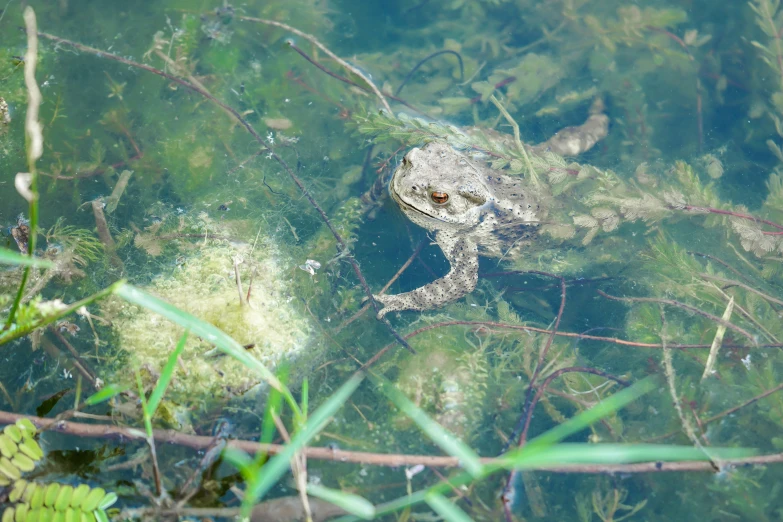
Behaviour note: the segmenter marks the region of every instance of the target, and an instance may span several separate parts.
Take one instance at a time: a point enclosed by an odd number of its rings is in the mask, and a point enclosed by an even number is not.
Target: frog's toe
[[[384,315],[392,311],[400,310],[405,308],[399,301],[396,295],[373,295],[373,297],[382,307],[378,312],[376,316],[378,319],[382,319]]]

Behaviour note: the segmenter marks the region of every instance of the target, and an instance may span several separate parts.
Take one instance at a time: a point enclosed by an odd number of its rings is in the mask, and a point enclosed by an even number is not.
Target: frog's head
[[[408,152],[394,173],[390,185],[390,193],[402,210],[412,221],[430,230],[436,230],[447,227],[471,228],[480,222],[481,209],[493,201],[493,197],[481,173],[470,160],[447,144],[439,142],[431,142],[420,149],[414,148]]]

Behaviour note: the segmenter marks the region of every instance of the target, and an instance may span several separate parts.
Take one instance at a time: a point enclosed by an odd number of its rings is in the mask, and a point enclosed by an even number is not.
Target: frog
[[[393,173],[389,183],[389,195],[409,220],[434,234],[434,242],[440,247],[451,268],[446,275],[416,289],[398,294],[372,296],[382,307],[376,314],[380,320],[389,312],[409,310],[420,311],[435,309],[465,296],[474,290],[478,281],[479,257],[513,258],[535,241],[549,214],[556,210],[562,211],[562,203],[555,200],[546,185],[529,178],[493,168],[467,151],[454,148],[445,140],[434,139],[420,148],[415,147],[408,151]],[[608,135],[610,118],[605,114],[603,101],[599,96],[591,105],[588,119],[581,125],[563,128],[545,142],[535,145],[524,145],[516,139],[516,145],[534,154],[551,153],[562,156],[577,156],[591,149]],[[513,146],[515,141],[509,136],[492,131],[494,140]]]
[[[461,298],[473,291],[477,285],[480,256],[499,258],[513,256],[536,239],[539,227],[547,218],[549,196],[543,190],[522,177],[510,175],[491,167],[442,141],[432,141],[419,148],[415,147],[408,151],[392,175],[389,185],[390,197],[410,221],[434,234],[434,242],[439,246],[450,265],[448,273],[432,282],[408,292],[372,296],[376,301],[383,305],[378,314],[379,319],[390,312],[408,310],[421,311],[434,309]]]

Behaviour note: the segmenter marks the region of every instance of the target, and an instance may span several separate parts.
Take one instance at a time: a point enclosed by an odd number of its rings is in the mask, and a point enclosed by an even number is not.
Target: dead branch
[[[458,458],[447,456],[413,455],[407,454],[387,454],[342,450],[325,447],[310,447],[302,449],[302,454],[311,459],[394,467],[411,466],[420,464],[428,467],[449,468],[461,467]],[[48,426],[49,430],[76,436],[96,438],[114,438],[125,441],[137,441],[146,442],[146,434],[141,429],[110,425],[78,423],[67,421],[55,421],[53,425],[51,419],[0,411],[0,424],[11,424],[22,418],[27,418],[39,428]],[[671,471],[714,471],[710,463],[702,461],[685,461],[663,462],[658,461],[632,464],[594,465],[564,465],[538,466],[530,470],[552,471],[562,473],[641,473]],[[214,440],[211,436],[190,435],[171,430],[153,430],[153,437],[160,444],[176,444],[198,450],[207,449]],[[250,453],[264,451],[270,454],[279,454],[286,446],[278,444],[261,444],[254,441],[234,439],[228,441],[228,446]],[[726,466],[758,465],[783,463],[783,453],[772,454],[733,459],[727,459],[720,461]],[[488,464],[498,463],[496,458],[481,458],[482,463]]]

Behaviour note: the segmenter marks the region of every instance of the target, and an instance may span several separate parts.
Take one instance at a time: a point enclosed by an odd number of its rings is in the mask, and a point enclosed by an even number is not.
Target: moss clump
[[[249,352],[271,370],[281,362],[302,355],[310,337],[311,326],[296,306],[287,290],[288,264],[271,240],[260,239],[256,245],[232,243],[224,240],[209,240],[175,269],[173,273],[158,277],[145,289],[181,309],[216,326],[248,348]],[[131,362],[116,363],[116,376],[108,382],[133,378],[127,367],[143,369],[142,374],[154,381],[182,333],[182,328],[161,317],[126,303],[115,300],[107,302],[104,312],[112,319],[120,346]],[[191,335],[180,358],[167,397],[176,401],[178,397],[220,398],[243,393],[260,383],[259,377],[230,357],[210,355],[213,347],[208,343]],[[235,263],[242,282],[242,303],[235,275]]]

